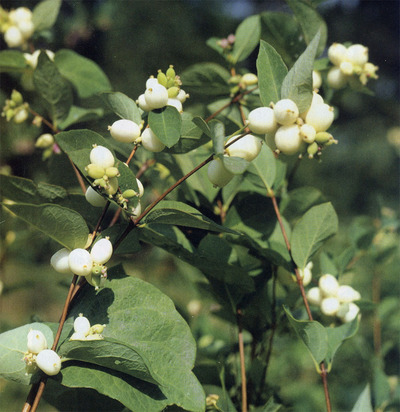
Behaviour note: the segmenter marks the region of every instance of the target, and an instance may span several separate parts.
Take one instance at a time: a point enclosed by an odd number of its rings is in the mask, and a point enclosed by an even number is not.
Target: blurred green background
[[[318,7],[328,26],[328,43],[343,42],[361,43],[369,48],[370,61],[379,66],[379,79],[368,84],[376,95],[358,94],[350,90],[335,92],[330,103],[337,107],[339,116],[332,131],[339,144],[324,154],[322,163],[302,162],[291,188],[307,185],[319,188],[333,204],[339,215],[341,233],[332,243],[332,249],[347,243],[356,216],[367,215],[372,226],[382,223],[382,207],[386,217],[398,214],[400,134],[399,109],[399,1],[328,0]],[[204,61],[222,62],[218,55],[206,46],[205,42],[210,36],[224,37],[233,32],[242,19],[250,15],[265,11],[290,11],[284,1],[131,0],[63,1],[61,12],[53,31],[44,34],[39,45],[54,50],[70,48],[98,63],[109,77],[115,91],[120,91],[135,99],[142,93],[148,76],[173,63],[178,73],[192,64]],[[28,323],[33,319],[57,321],[66,292],[67,280],[61,281],[50,268],[48,262],[57,245],[18,221],[10,221],[7,214],[1,211],[0,226],[2,247],[0,267],[4,289],[0,297],[0,332]],[[126,265],[129,273],[153,283],[173,299],[178,308],[191,324],[196,337],[212,336],[214,345],[235,345],[235,329],[213,316],[213,299],[198,301],[201,296],[195,283],[203,280],[201,273],[160,250],[146,247]],[[304,348],[296,342],[282,337],[275,347],[287,347],[284,354],[274,352],[267,381],[278,393],[282,402],[299,411],[323,410],[324,400],[318,376]],[[374,351],[372,310],[363,317],[359,334],[344,345],[337,356],[329,381],[336,410],[350,410],[365,384],[374,373],[371,357]],[[382,323],[382,341],[387,347],[384,363],[386,375],[397,376],[399,371],[398,322],[400,285],[398,273],[399,260],[398,256],[377,266],[368,256],[359,262],[351,280],[366,299],[373,299],[371,283],[378,275],[381,280],[381,301],[388,299]],[[40,152],[34,148],[35,136],[30,128],[16,126],[12,134],[6,136],[2,132],[0,158],[1,166],[14,174],[39,181],[49,175],[52,183],[75,185],[73,178],[59,169],[60,163],[42,162]],[[0,380],[0,411],[6,412],[21,409],[28,389]],[[2,73],[0,99],[1,106],[15,85],[11,76]],[[198,372],[204,382],[218,384],[218,371],[199,367]],[[22,6],[33,8],[37,1],[2,0],[1,5],[7,9]],[[254,73],[256,52],[245,62]],[[43,401],[40,410],[54,410]],[[104,130],[104,123],[90,126]],[[0,122],[0,133],[4,130],[4,118]],[[199,359],[204,354],[200,346]],[[0,48],[6,48],[1,39]]]

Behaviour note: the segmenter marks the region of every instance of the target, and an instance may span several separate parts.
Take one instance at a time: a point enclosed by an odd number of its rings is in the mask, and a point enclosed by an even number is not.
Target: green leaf
[[[61,75],[55,64],[49,58],[45,52],[41,52],[38,59],[38,64],[34,72],[33,77],[34,84],[38,92],[46,101],[49,105],[51,117],[57,124],[66,118],[72,105],[72,92],[69,84]]]
[[[223,155],[224,151],[225,128],[224,124],[221,122],[217,120],[213,120],[210,124],[210,129],[212,137],[214,154],[219,155]]]
[[[103,379],[89,381],[92,387],[126,405],[126,397],[134,396],[141,399],[145,396],[148,401],[164,399],[167,404],[175,404],[190,411],[203,411],[205,399],[201,386],[191,371],[195,360],[196,345],[188,325],[176,310],[172,301],[155,287],[139,279],[125,276],[121,266],[110,268],[105,286],[98,293],[90,285],[83,289],[79,300],[73,308],[68,319],[67,325],[72,331],[74,319],[82,312],[92,323],[106,324],[103,335],[106,340],[110,338],[135,348],[148,362],[152,374],[160,384],[160,389],[153,385],[106,369],[106,373],[116,379],[114,389],[104,385]],[[134,410],[161,410],[158,402],[158,409],[154,405],[148,409],[138,402],[135,406],[131,402],[129,408]],[[70,382],[72,386],[87,386],[83,380],[78,383],[72,380],[72,373]],[[136,387],[141,394],[121,383],[125,380],[131,386]],[[148,399],[148,391],[153,394],[153,399]],[[113,396],[103,392],[113,390]],[[66,371],[62,370],[63,376],[63,384]],[[77,370],[74,374],[81,373]]]
[[[187,68],[181,75],[181,79],[185,90],[191,93],[209,96],[217,96],[229,94],[230,90],[229,84],[227,83],[230,77],[230,73],[226,69],[219,65],[214,63],[200,63]]]
[[[140,124],[142,119],[140,112],[134,100],[133,100],[124,94],[120,92],[110,92],[104,93],[102,95],[103,98],[114,113],[123,119],[127,119],[136,122],[134,123]]]
[[[103,115],[103,109],[99,108],[95,108],[91,109],[80,107],[72,105],[68,114],[67,118],[58,125],[61,130],[63,130],[71,126],[76,124],[93,120],[101,118]]]
[[[328,350],[328,339],[326,329],[323,325],[316,321],[300,320],[296,320],[291,313],[290,310],[285,307],[284,308],[288,319],[291,326],[292,326],[296,333],[306,346],[316,366],[317,370],[319,370],[319,364],[324,360]]]
[[[165,108],[158,110],[154,110],[149,112],[148,118],[148,122],[151,129],[155,134],[166,146],[170,148],[179,141],[181,130],[181,125],[182,121],[181,116],[177,110],[177,109],[171,106],[166,106]]]
[[[311,257],[322,245],[322,243],[337,232],[338,226],[338,219],[335,211],[330,202],[312,207],[296,224],[293,230],[290,243],[291,245],[293,258],[296,264],[300,268],[304,268]]]
[[[34,7],[33,11],[32,20],[36,31],[40,31],[46,29],[48,29],[52,27],[56,21],[62,1],[60,0],[43,0],[38,4]]]
[[[152,223],[184,226],[219,232],[229,232],[234,233],[234,232],[214,222],[210,219],[203,215],[196,209],[181,202],[164,200],[148,213],[144,219],[144,223]]]
[[[225,168],[229,171],[234,174],[240,174],[244,173],[244,172],[250,164],[251,163],[242,158],[238,157],[232,157],[222,156],[222,160]]]
[[[20,204],[6,205],[2,205],[15,214],[21,219],[30,224],[68,249],[84,248],[88,239],[89,231],[86,223],[82,216],[76,211],[54,204],[43,204],[39,205],[27,204]]]
[[[193,117],[193,123],[200,129],[201,129],[204,134],[211,138],[212,136],[212,134],[209,126],[201,117],[197,116],[195,117]],[[184,112],[183,114],[185,114]]]
[[[263,144],[260,152],[258,156],[253,160],[248,168],[248,172],[252,173],[258,176],[261,180],[267,191],[273,186],[275,180],[276,172],[276,160],[271,149],[267,145]]]
[[[280,100],[281,88],[283,81],[288,71],[286,66],[281,57],[272,46],[261,39],[257,63],[258,82],[260,91],[260,99],[264,106],[268,106],[271,102],[275,103]]]
[[[247,58],[259,43],[261,30],[260,19],[258,15],[247,17],[247,18],[241,22],[237,29],[235,33],[235,41],[233,47],[231,58],[230,60],[232,64],[242,61]]]
[[[5,379],[26,385],[32,384],[36,382],[40,379],[41,375],[40,373],[27,373],[26,365],[23,360],[24,354],[27,350],[27,338],[28,332],[32,329],[41,331],[46,338],[48,347],[51,347],[53,340],[53,332],[49,327],[42,323],[31,323],[0,334],[0,364],[1,362],[0,376]]]
[[[371,398],[370,387],[368,383],[365,388],[360,395],[351,411],[352,412],[373,412],[373,408],[371,402]]]
[[[303,33],[306,42],[308,45],[319,31],[321,32],[321,36],[319,42],[319,44],[316,55],[319,56],[323,51],[325,47],[327,39],[327,26],[325,22],[316,9],[304,0],[286,0],[286,1],[292,10],[296,18],[299,23]]]
[[[333,359],[336,352],[343,342],[348,339],[354,336],[358,329],[359,321],[357,316],[353,321],[349,322],[337,327],[326,327],[327,336],[328,340],[328,348],[325,359],[328,372],[331,370],[332,366]]]
[[[111,85],[107,77],[99,66],[91,60],[78,54],[72,50],[64,49],[60,49],[55,55],[54,61],[62,76],[69,80],[77,91],[80,98],[87,98],[96,94],[112,90]]]
[[[303,53],[295,63],[286,76],[282,84],[281,94],[281,98],[284,99],[288,98],[294,101],[298,107],[300,113],[306,111],[310,106],[312,98],[312,74],[314,61],[320,37],[320,33],[319,31]]]
[[[25,70],[27,66],[25,59],[22,52],[15,50],[2,50],[0,53],[0,72],[7,72],[18,71],[20,72]]]

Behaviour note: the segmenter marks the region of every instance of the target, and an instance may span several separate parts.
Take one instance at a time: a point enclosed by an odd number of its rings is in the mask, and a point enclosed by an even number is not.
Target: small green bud
[[[309,157],[311,160],[318,151],[318,144],[315,142],[314,142],[308,146],[307,148],[307,152],[309,155]]]
[[[176,86],[176,83],[174,78],[168,78],[167,81],[167,87],[166,85],[167,89],[168,89],[172,87]]]
[[[110,167],[105,170],[105,176],[106,174],[108,178],[111,178],[116,177],[120,175],[118,168],[114,167]]]
[[[168,96],[169,98],[173,98],[177,97],[180,89],[176,86],[173,86],[168,89]]]
[[[330,133],[326,132],[318,132],[315,137],[315,141],[320,144],[324,144],[330,141],[331,140],[333,140],[333,136]]]
[[[133,197],[137,195],[137,194],[133,189],[129,189],[125,191],[122,194],[123,198],[124,198],[128,199]]]
[[[85,167],[85,169],[90,177],[94,179],[98,179],[103,178],[103,177],[105,174],[106,173],[104,168],[95,164],[91,163]]]
[[[99,179],[95,179],[93,183],[94,186],[99,186],[103,188],[106,188],[107,184],[107,182],[102,178],[97,178]]]
[[[94,324],[90,329],[89,335],[90,334],[101,334],[103,332],[106,325],[98,324]]]
[[[173,65],[170,65],[166,72],[167,79],[168,78],[170,78],[175,79],[176,73],[173,67]]]
[[[7,110],[5,114],[7,122],[8,121],[9,121],[14,117],[15,113],[14,109],[11,109],[11,108]]]
[[[21,93],[16,90],[13,90],[11,94],[11,100],[17,105],[21,105],[23,102],[23,97]]]
[[[167,76],[160,70],[159,69],[157,77],[158,83],[164,86],[165,88],[167,85]]]

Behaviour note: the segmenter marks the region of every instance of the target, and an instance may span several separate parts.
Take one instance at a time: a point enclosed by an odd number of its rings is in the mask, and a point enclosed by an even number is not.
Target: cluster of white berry
[[[100,340],[104,339],[101,334],[106,326],[107,325],[96,324],[91,327],[89,320],[81,314],[74,320],[74,332],[70,338],[71,341],[75,340],[86,341],[96,340]]]
[[[84,276],[89,283],[97,289],[102,286],[103,283],[107,276],[107,268],[105,265],[110,259],[113,252],[113,248],[112,244],[108,238],[102,238],[93,245],[90,252],[88,250],[81,248],[77,248],[71,251],[66,248],[63,248],[56,252],[51,258],[50,262],[52,266],[57,272],[67,274],[75,274],[79,276]]]
[[[146,112],[156,109],[160,109],[168,105],[176,108],[181,113],[183,110],[182,105],[189,96],[184,90],[179,87],[182,85],[179,75],[178,77],[172,65],[170,65],[165,74],[159,69],[156,79],[153,75],[147,80],[145,92],[138,97],[137,103],[142,110]]]
[[[344,323],[349,322],[356,318],[360,310],[354,301],[361,299],[360,293],[348,285],[340,285],[336,278],[332,275],[326,274],[319,278],[318,287],[312,287],[307,293],[307,299],[312,304],[320,307],[321,312],[325,315],[338,317]]]
[[[32,19],[32,14],[31,10],[25,7],[21,7],[8,11],[4,9],[0,5],[0,31],[3,33],[5,42],[7,43],[8,47],[13,48],[22,47],[26,48],[27,42],[34,32],[35,28]]]
[[[271,103],[270,107],[260,107],[253,110],[249,113],[247,123],[251,131],[257,134],[264,134],[268,145],[278,153],[282,152],[287,155],[292,155],[300,152],[300,154],[307,152],[309,158],[313,158],[316,154],[320,155],[323,147],[337,142],[333,138],[331,134],[326,132],[331,125],[334,119],[334,108],[323,102],[323,98],[317,93],[313,91],[313,97],[309,109],[300,114],[296,103],[290,99],[282,99],[275,103]]]
[[[237,157],[242,158],[249,162],[253,160],[257,157],[261,150],[262,143],[261,139],[250,134],[248,134],[238,140],[239,135],[231,137],[226,143],[226,147],[224,155],[226,157]],[[222,187],[229,183],[234,176],[235,175],[225,168],[223,161],[220,157],[216,157],[209,163],[208,170],[208,177],[211,183],[216,187]]]
[[[53,376],[58,374],[61,368],[61,360],[59,356],[55,351],[48,349],[46,337],[44,335],[41,331],[32,329],[28,332],[27,339],[27,351],[24,355],[23,359],[27,366],[27,370],[32,373],[37,365],[40,369],[49,376]]]
[[[119,188],[118,178],[120,174],[118,169],[115,165],[115,159],[111,151],[103,146],[95,145],[90,153],[90,162],[85,169],[89,177],[94,179],[92,184],[110,197],[115,196],[115,200],[125,208],[123,209],[128,209],[128,204],[131,198],[137,198],[137,202],[133,208],[132,206],[130,211],[133,216],[138,216],[141,212],[140,198],[143,196],[144,190],[143,186],[139,179],[136,179],[138,188],[138,192],[132,189],[128,189],[121,193],[117,193]],[[118,131],[120,139],[123,134],[126,135],[131,133],[130,124],[138,126],[134,122],[127,120],[118,120],[111,128],[111,133],[114,137]],[[100,195],[93,187],[89,186],[86,192],[86,200],[92,205],[96,207],[103,207],[106,202],[105,198]]]
[[[331,88],[338,89],[342,88],[357,75],[360,82],[365,86],[370,78],[376,79],[378,77],[376,73],[378,67],[368,61],[369,57],[368,48],[360,44],[354,44],[348,47],[340,43],[333,43],[328,50],[328,55],[329,59],[334,65],[329,71],[327,75],[327,80],[328,84]]]
[[[22,123],[27,119],[29,114],[28,111],[29,104],[25,102],[21,93],[14,89],[11,94],[11,98],[6,100],[1,115],[6,118],[7,122],[13,120],[13,122],[18,124]]]

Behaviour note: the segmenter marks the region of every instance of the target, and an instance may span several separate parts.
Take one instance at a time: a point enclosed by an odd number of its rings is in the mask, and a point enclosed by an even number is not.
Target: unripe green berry
[[[311,159],[313,158],[316,153],[318,153],[319,147],[317,143],[316,142],[312,142],[307,148],[307,152],[309,156],[307,156]]]
[[[140,135],[140,129],[139,125],[132,121],[127,119],[121,119],[116,121],[110,126],[108,128],[112,137],[119,142],[130,143],[136,140]]]
[[[46,133],[39,136],[35,143],[35,147],[42,148],[40,149],[45,149],[52,146],[54,143],[54,139],[53,135],[49,133]]]
[[[339,300],[335,297],[327,297],[322,299],[320,307],[323,314],[328,316],[332,316],[336,315],[337,311],[339,310],[340,304]]]
[[[299,116],[299,111],[297,106],[295,102],[290,99],[282,99],[275,104],[273,109],[274,111],[276,121],[280,124],[286,126],[293,124]]]
[[[118,182],[118,178],[114,177],[112,178],[110,178],[106,183],[105,188],[104,186],[105,193],[109,195],[110,196],[114,195],[118,190],[119,185]]]
[[[127,189],[129,190],[124,191],[122,194],[123,197],[127,199],[131,198],[136,196],[136,192],[132,189]]]
[[[165,88],[167,85],[167,77],[160,69],[158,72],[157,79],[158,83],[164,86]]]
[[[98,324],[94,324],[96,325],[91,326],[90,330],[90,334],[101,334],[103,332],[106,325]]]
[[[115,160],[113,155],[111,151],[107,148],[103,146],[96,146],[91,150],[90,155],[90,159],[91,163],[106,169],[106,168],[114,166]]]
[[[151,110],[161,108],[166,106],[168,101],[168,93],[167,88],[157,83],[157,85],[155,85],[145,90],[145,97],[146,103],[153,109]]]
[[[310,144],[314,142],[315,140],[316,132],[313,126],[312,126],[308,124],[302,124],[304,125],[300,126],[300,134],[302,138],[305,142]]]
[[[114,167],[110,167],[105,170],[105,175],[109,178],[118,177],[120,174],[118,168]]]
[[[166,76],[169,78],[173,78],[174,79],[176,75],[176,73],[174,69],[174,66],[172,65],[170,65],[166,72]]]
[[[300,150],[303,141],[300,132],[300,127],[296,124],[285,126],[281,126],[275,134],[275,144],[278,150],[287,155],[292,155],[296,153]]]
[[[74,331],[79,334],[83,334],[85,336],[89,333],[90,329],[90,323],[88,319],[81,314],[79,314],[79,315],[74,321]]]
[[[340,89],[344,87],[347,84],[348,78],[342,71],[339,67],[335,66],[330,69],[327,75],[327,82],[330,87],[334,89]]]
[[[225,168],[223,162],[220,158],[214,158],[209,164],[207,174],[208,172],[208,177],[211,183],[216,187],[223,187],[230,182],[234,175]]]
[[[85,167],[85,169],[89,177],[96,179],[102,178],[105,174],[105,169],[102,167],[92,163]]]
[[[307,124],[313,126],[316,132],[322,132],[327,130],[331,125],[334,119],[334,111],[333,107],[329,106],[330,105],[323,103],[325,104],[320,104],[312,105],[307,113],[305,120]]]
[[[251,73],[247,73],[242,76],[241,81],[246,87],[249,86],[256,85],[258,82],[258,78],[255,74]]]
[[[86,276],[90,274],[92,269],[93,263],[92,257],[88,251],[84,249],[78,248],[70,252],[68,260],[69,260],[69,266],[71,271],[75,274],[79,276]]]
[[[158,152],[162,151],[165,147],[164,142],[163,144],[148,126],[143,132],[141,137],[142,141],[141,140],[142,145],[145,149],[150,151],[153,152]]]
[[[45,373],[50,376],[53,376],[58,374],[61,368],[61,360],[57,353],[49,349],[45,349],[40,352],[36,357],[36,363],[39,368]]]
[[[92,206],[97,207],[104,207],[107,202],[106,199],[105,199],[90,186],[89,186],[86,191],[85,196],[86,199]]]
[[[329,141],[333,141],[333,135],[327,132],[318,132],[315,137],[315,141],[320,144],[325,144],[329,142]]]
[[[168,97],[171,98],[176,98],[178,95],[180,90],[179,87],[175,86],[168,88]]]
[[[341,63],[347,59],[347,49],[343,44],[339,43],[334,43],[329,47],[328,51],[328,55],[329,59],[334,65],[339,66],[340,66]]]
[[[106,238],[102,238],[95,243],[91,250],[90,254],[92,258],[93,262],[94,262],[101,265],[105,264],[111,257],[113,252],[113,248],[112,244],[109,239]]]
[[[242,158],[250,162],[257,157],[261,150],[262,144],[262,140],[250,134],[248,134],[236,141],[228,147],[227,146],[226,151],[229,156]],[[227,141],[227,145],[234,140],[239,136],[233,136]]]
[[[21,105],[23,102],[23,97],[21,93],[14,89],[11,94],[11,100],[17,105]]]
[[[36,354],[47,348],[47,341],[43,333],[39,330],[35,330],[31,329],[28,333],[27,338],[27,348],[29,352]]]
[[[51,265],[57,272],[65,274],[70,274],[71,270],[69,264],[69,256],[70,252],[67,248],[62,248],[54,254],[53,255],[50,260]]]
[[[326,275],[321,276],[319,280],[319,287],[323,296],[328,297],[336,296],[339,286],[337,279],[333,276],[329,274],[324,274]]]
[[[268,133],[275,132],[277,128],[277,124],[274,112],[274,110],[269,107],[260,107],[251,111],[248,116],[248,125],[251,131],[257,134],[264,134]]]

